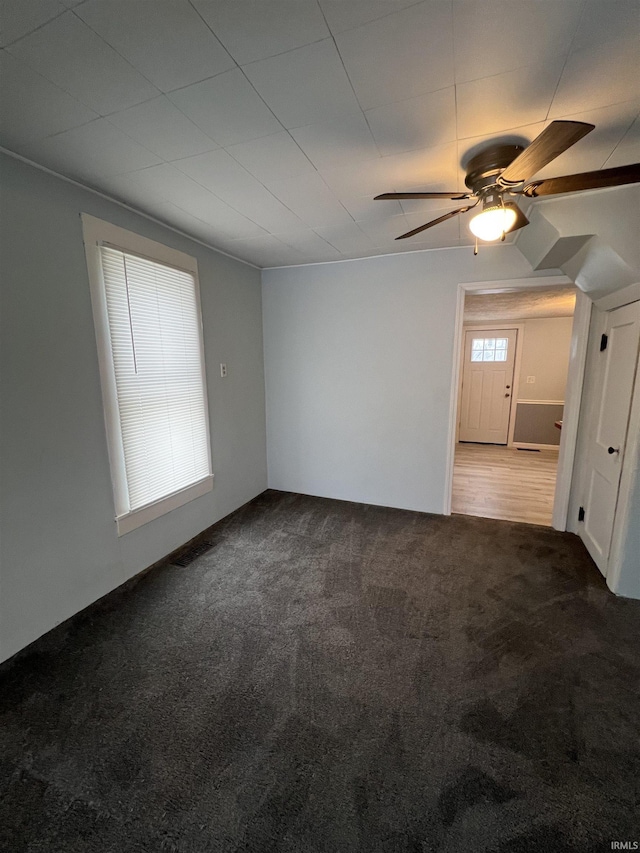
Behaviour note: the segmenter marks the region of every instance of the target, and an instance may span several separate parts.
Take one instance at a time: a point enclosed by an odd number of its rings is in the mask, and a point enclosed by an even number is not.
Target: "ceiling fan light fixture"
[[[517,216],[513,206],[507,206],[500,204],[485,207],[482,212],[473,217],[469,223],[469,227],[473,235],[479,239],[488,242],[499,240],[504,234],[508,233],[515,223]]]

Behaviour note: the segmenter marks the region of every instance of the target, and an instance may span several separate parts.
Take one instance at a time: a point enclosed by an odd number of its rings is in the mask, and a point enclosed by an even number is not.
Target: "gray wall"
[[[263,292],[269,483],[273,488],[349,500],[440,513],[444,505],[457,284],[461,282],[515,279],[534,275],[528,263],[514,246],[482,246],[476,258],[469,247],[263,271]]]
[[[556,445],[560,445],[560,431],[555,425],[556,421],[562,420],[564,406],[555,404],[528,404],[518,403],[517,406],[513,440],[517,443],[526,443]]]
[[[1,369],[0,546],[0,660],[7,657],[171,551],[266,488],[265,412],[260,271],[203,247],[99,197],[0,154],[2,263],[0,364]],[[199,265],[214,472],[214,491],[118,539],[116,534],[93,322],[80,216],[84,211],[196,256]],[[230,375],[221,381],[218,363],[227,362]]]

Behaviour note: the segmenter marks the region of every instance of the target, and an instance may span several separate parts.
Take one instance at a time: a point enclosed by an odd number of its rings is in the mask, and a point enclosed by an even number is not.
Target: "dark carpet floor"
[[[613,840],[640,840],[640,653],[640,603],[612,596],[577,538],[545,528],[461,516],[439,517],[269,491],[213,528],[213,548],[185,569],[166,564],[67,623],[0,668],[0,848],[13,853],[106,853],[179,851],[183,853],[536,853],[609,851]]]

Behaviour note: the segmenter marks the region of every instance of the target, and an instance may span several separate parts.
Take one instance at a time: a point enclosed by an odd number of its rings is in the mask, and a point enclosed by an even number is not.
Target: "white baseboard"
[[[559,450],[559,445],[518,442],[513,442],[512,447],[524,449],[539,450]]]

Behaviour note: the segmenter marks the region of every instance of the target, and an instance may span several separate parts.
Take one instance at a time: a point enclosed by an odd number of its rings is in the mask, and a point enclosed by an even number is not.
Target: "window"
[[[212,475],[196,259],[89,216],[82,216],[97,336],[118,532],[119,536],[211,490]]]
[[[501,362],[507,361],[508,339],[504,338],[473,338],[472,342],[471,357],[472,362],[490,361]]]

